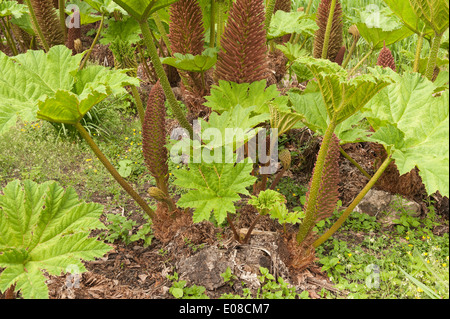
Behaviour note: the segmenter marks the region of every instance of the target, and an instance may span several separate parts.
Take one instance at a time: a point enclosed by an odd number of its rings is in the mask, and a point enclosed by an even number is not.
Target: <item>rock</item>
[[[355,211],[362,213],[365,213],[371,216],[375,216],[381,212],[386,211],[393,197],[392,194],[379,190],[371,189],[355,208]]]
[[[404,210],[412,216],[416,217],[420,215],[421,211],[421,205],[414,201],[411,201],[401,196],[397,195],[398,196],[393,196],[393,198],[391,202],[389,212],[400,213]]]
[[[221,276],[229,266],[232,274],[236,276],[235,283],[245,282],[246,287],[254,291],[261,286],[258,277],[260,275],[259,268],[264,266],[276,278],[281,277],[289,283],[289,274],[288,269],[281,259],[278,252],[278,234],[270,232],[261,232],[255,231],[255,234],[251,236],[248,244],[238,244],[236,241],[233,247],[225,249],[215,246],[210,246],[200,250],[194,255],[179,261],[176,266],[180,279],[185,280],[190,284],[194,284],[203,286],[210,291],[217,289],[225,285],[224,278]]]
[[[406,212],[413,216],[419,216],[421,211],[421,207],[418,203],[409,200],[399,195],[394,195],[390,193],[383,191],[379,190],[371,189],[356,207],[355,211],[362,213],[365,213],[371,216],[376,216],[382,212],[386,212],[390,216],[395,216],[394,219],[399,217],[402,212]]]
[[[215,246],[211,246],[201,250],[196,254],[181,261],[178,265],[178,271],[181,275],[181,278],[185,277],[189,279],[189,282],[203,286],[208,290],[213,290],[225,285],[223,278],[220,274],[225,272],[228,266],[232,266],[230,262],[226,257],[224,252]]]

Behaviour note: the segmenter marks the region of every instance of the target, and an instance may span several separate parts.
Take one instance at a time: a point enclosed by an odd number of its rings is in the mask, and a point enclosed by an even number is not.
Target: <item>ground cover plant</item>
[[[0,293],[9,298],[103,298],[90,290],[91,285],[107,285],[110,292],[122,291],[104,298],[124,297],[301,299],[314,298],[448,298],[448,215],[449,177],[448,0],[361,1],[319,0],[298,1],[282,0],[120,0],[22,1],[0,0]],[[362,204],[375,190],[402,197],[419,206],[416,216],[390,198],[388,205],[373,211]],[[200,266],[190,271],[196,260],[219,260],[233,249],[229,262],[205,273]],[[76,287],[59,278],[82,276]],[[104,274],[94,273],[89,265],[104,265]],[[253,271],[245,275],[236,264],[246,264]],[[239,247],[250,247],[254,253],[239,255]],[[51,285],[59,280],[63,289]]]

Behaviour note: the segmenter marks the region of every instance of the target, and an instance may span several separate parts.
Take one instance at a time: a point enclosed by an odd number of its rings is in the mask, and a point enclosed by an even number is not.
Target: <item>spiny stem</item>
[[[417,72],[419,71],[420,55],[422,49],[424,37],[424,34],[422,33],[420,34],[419,35],[418,40],[416,48],[414,64],[413,68],[413,72]]]
[[[210,16],[210,36],[209,47],[212,48],[215,46],[215,11],[216,3],[215,5],[216,0],[209,0],[211,1]]]
[[[10,32],[10,30],[4,17],[1,17],[0,27],[0,31],[5,35],[6,40],[8,44],[13,53],[13,55],[18,55],[18,51]],[[4,27],[3,29],[2,24],[2,22]]]
[[[33,8],[30,0],[25,0],[29,9],[29,11],[34,28],[40,39],[45,51],[48,52],[49,50],[49,46],[43,34],[38,22]]]
[[[157,11],[153,13],[152,16],[156,24],[158,30],[160,34],[162,39],[165,44],[166,45],[169,56],[173,55],[172,54],[170,46],[170,42],[166,32],[159,15]]]
[[[164,92],[173,113],[179,122],[182,127],[188,131],[192,139],[193,135],[193,129],[187,120],[180,107],[171,88],[170,84],[161,62],[156,49],[155,45],[152,40],[149,26],[147,21],[141,21],[140,24],[141,31],[143,36],[145,45],[146,45],[150,55],[156,73],[159,79]]]
[[[132,94],[135,100],[136,106],[140,120],[141,124],[141,126],[143,125],[145,116],[145,111],[144,109],[142,100],[136,87],[137,86],[131,85],[130,89],[131,87]]]
[[[67,30],[65,22],[65,0],[59,0],[59,6],[58,4],[59,10],[59,18],[62,30],[63,30],[64,36],[64,41],[66,41],[67,37]]]
[[[366,177],[370,180],[371,178],[371,176],[351,157],[343,150],[341,146],[339,146],[339,150],[343,156],[351,162],[354,166],[358,168],[359,171]]]
[[[431,81],[433,76],[435,66],[436,66],[437,57],[441,41],[443,34],[435,34],[435,35],[432,41],[432,44],[428,60],[428,62],[425,75],[426,78]]]
[[[258,222],[261,217],[261,216],[259,213],[258,215],[252,223],[249,228],[245,237],[242,242],[242,243],[247,244],[250,238],[252,232],[254,228]]]
[[[153,30],[150,30],[150,33],[153,40],[153,43],[156,43],[157,48],[159,51],[162,57],[168,57],[169,55],[169,51],[167,56],[166,56],[162,46],[158,40],[156,38],[154,34]]]
[[[151,219],[156,218],[156,214],[148,205],[142,197],[130,186],[118,172],[102,152],[94,141],[89,134],[79,122],[74,125],[75,127],[83,138],[88,144],[97,157],[114,178],[122,187],[139,205],[144,211]]]
[[[305,217],[300,227],[296,237],[298,245],[299,243],[300,245],[307,236],[311,230],[313,226],[316,219],[316,211],[315,211],[318,198],[319,189],[322,178],[325,161],[330,146],[330,142],[334,132],[336,125],[336,121],[338,113],[339,112],[335,112],[331,121],[327,128],[325,133],[323,139],[317,158],[315,166],[308,197],[307,209],[305,213]]]
[[[373,52],[375,50],[371,49],[358,63],[348,74],[349,76],[353,74],[362,64]]]
[[[240,241],[239,235],[236,230],[236,229],[230,217],[229,216],[228,214],[227,216],[227,220],[231,228],[234,235],[234,239],[238,241]]]
[[[345,69],[349,62],[356,48],[357,43],[359,39],[353,38],[353,41],[348,53],[341,67]]]
[[[313,0],[309,0],[307,7],[305,11],[305,15],[308,15],[311,9]]]
[[[330,229],[318,239],[313,243],[314,248],[318,247],[337,231],[337,230],[344,222],[351,213],[372,187],[373,187],[384,171],[392,161],[392,158],[389,156],[382,164],[374,175],[369,181],[363,189],[347,208],[345,210],[340,217]]]
[[[276,0],[268,0],[268,1],[265,12],[265,26],[266,32],[268,32],[270,25],[272,17],[275,6]]]
[[[276,186],[279,182],[283,176],[286,171],[286,168],[283,167],[278,174],[277,174],[272,182],[271,186],[270,187],[271,190],[274,190]]]
[[[323,45],[321,58],[323,59],[327,59],[328,55],[328,49],[331,32],[334,16],[335,9],[337,0],[332,0],[331,4],[327,23]]]
[[[149,80],[153,79],[152,78],[150,68],[148,65],[144,55],[144,53],[142,49],[140,44],[138,42],[137,47],[139,54],[141,62],[142,65],[143,63],[144,69],[145,71]]]
[[[218,17],[217,26],[217,33],[216,46],[220,48],[221,38],[224,31],[224,19],[225,15],[224,13],[225,9],[225,5],[223,1],[224,0],[218,0],[217,5],[217,13]]]
[[[79,68],[79,70],[82,70],[85,66],[96,43],[97,43],[101,30],[102,30],[105,16],[106,15],[102,14],[101,19],[101,21],[95,37],[90,47]]]

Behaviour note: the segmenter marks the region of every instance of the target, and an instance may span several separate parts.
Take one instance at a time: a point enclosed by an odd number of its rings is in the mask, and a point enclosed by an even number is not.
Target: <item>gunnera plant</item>
[[[199,55],[204,51],[204,28],[202,18],[202,12],[197,0],[180,0],[170,6],[170,16],[171,20],[169,37],[172,54],[179,53],[184,55],[188,54]],[[182,71],[178,70],[180,76],[182,81],[180,86],[183,100],[190,111],[195,117],[202,115],[209,110],[203,104],[205,101],[203,97],[209,93],[209,88],[202,81],[202,75],[197,72]]]
[[[335,61],[338,65],[342,65],[344,58],[346,50],[346,47],[344,46],[342,46],[337,55]]]
[[[219,52],[215,72],[215,81],[221,80],[230,81],[238,83],[250,83],[261,80],[266,79],[268,75],[267,55],[265,23],[265,16],[263,0],[237,0],[231,7],[224,33],[221,39],[221,51]]]
[[[377,60],[377,64],[378,66],[387,67],[391,68],[393,71],[396,71],[396,66],[394,58],[390,50],[386,46],[384,42],[384,46],[380,52]]]
[[[291,10],[291,0],[276,0],[273,13],[277,12],[279,10],[286,12],[290,12]],[[279,39],[275,39],[275,42],[278,43],[284,43],[290,40],[291,34],[287,34],[285,35]]]
[[[168,177],[168,166],[167,162],[168,158],[168,153],[165,145],[166,141],[165,120],[166,113],[165,108],[165,95],[159,80],[150,90],[142,131],[143,141],[142,139],[143,153],[146,165],[152,175],[155,179],[157,187],[167,194],[167,188],[166,184]]]
[[[306,214],[305,218],[300,226],[297,236],[297,241],[302,242],[309,234],[316,223],[321,220],[331,216],[337,204],[339,193],[338,189],[339,185],[339,158],[340,154],[339,147],[339,141],[335,134],[333,134],[327,154],[325,159],[322,176],[316,200],[315,207],[309,207],[310,203],[309,196],[309,191],[307,192],[304,210]],[[314,168],[310,183],[310,187],[315,172],[315,168]]]
[[[45,39],[47,43],[50,47],[56,45],[64,44],[64,32],[61,27],[56,11],[51,0],[30,0],[32,8],[36,17],[37,22],[39,26],[34,26],[40,28]]]
[[[313,55],[316,58],[326,58],[334,62],[343,44],[343,31],[342,8],[339,0],[321,0],[316,16],[316,22],[319,28],[315,33]],[[327,27],[331,9],[333,1],[335,1],[335,5],[328,37],[327,34]],[[324,49],[328,51],[325,56],[323,53]]]
[[[111,43],[109,48],[113,54],[114,58],[114,65],[116,69],[131,69],[127,73],[127,75],[135,77],[137,76],[137,71],[138,65],[135,53],[135,48],[127,41],[120,40],[116,40]]]
[[[285,12],[290,12],[291,10],[291,0],[276,0],[274,8],[274,13],[279,10],[281,10]]]
[[[204,32],[201,8],[196,0],[180,0],[171,5],[170,10],[170,16],[171,22],[169,28],[170,28],[170,32],[168,36],[170,41],[172,53],[176,53],[198,55],[202,53],[204,40]]]

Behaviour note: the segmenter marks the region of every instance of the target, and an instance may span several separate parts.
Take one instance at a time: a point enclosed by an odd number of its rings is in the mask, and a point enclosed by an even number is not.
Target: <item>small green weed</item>
[[[206,245],[204,244],[196,245],[192,243],[190,239],[186,237],[183,238],[185,244],[191,249],[194,253],[198,251],[197,250],[201,249]]]
[[[379,299],[394,298],[398,299],[411,298],[428,298],[437,296],[448,298],[448,267],[449,245],[448,232],[441,236],[434,235],[432,229],[437,224],[434,210],[425,218],[413,217],[407,211],[403,210],[399,218],[394,220],[395,226],[382,229],[376,218],[363,214],[353,213],[346,221],[339,233],[339,239],[335,238],[326,242],[315,250],[323,269],[339,289],[348,292],[347,298],[364,298]],[[320,231],[340,215],[335,211],[334,215],[315,228]],[[361,240],[353,242],[349,240],[362,236]],[[340,296],[328,296],[326,298],[340,298]]]
[[[210,299],[205,293],[206,289],[202,286],[193,285],[189,287],[186,286],[186,280],[179,280],[178,274],[174,271],[174,275],[167,275],[168,280],[172,281],[172,285],[169,289],[169,292],[177,299]]]
[[[114,241],[119,240],[127,245],[131,243],[142,239],[144,243],[144,247],[148,247],[151,243],[153,238],[151,226],[151,221],[149,220],[138,229],[134,235],[133,232],[137,224],[136,221],[129,219],[125,216],[120,215],[118,214],[110,213],[106,215],[109,223],[106,227],[107,227],[107,232],[100,236],[105,240],[111,243],[116,242]]]

